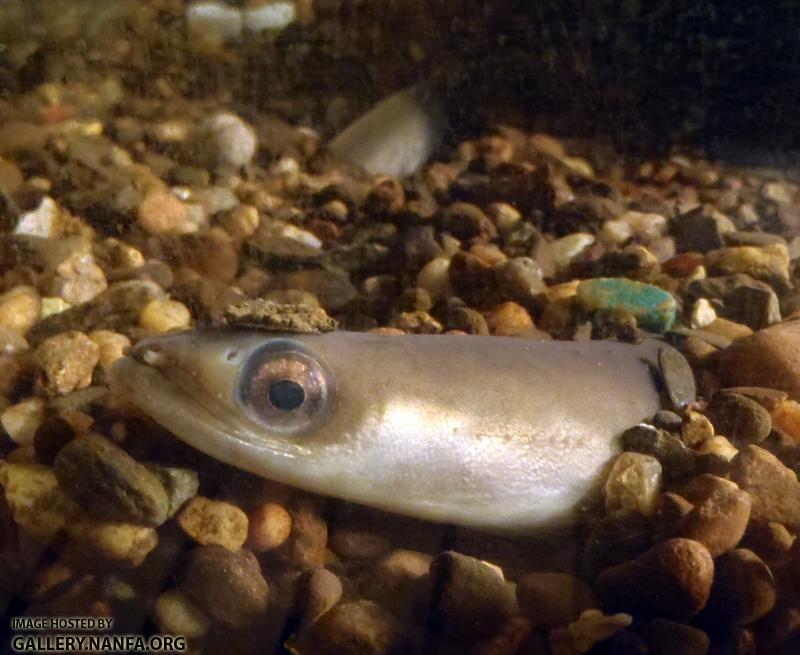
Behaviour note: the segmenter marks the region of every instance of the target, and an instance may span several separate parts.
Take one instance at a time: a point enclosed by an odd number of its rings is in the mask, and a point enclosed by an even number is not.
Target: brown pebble
[[[671,492],[665,492],[660,496],[653,515],[652,519],[654,526],[659,534],[665,535],[669,535],[673,534],[676,527],[680,522],[693,508],[693,504],[678,494]]]
[[[191,552],[180,582],[180,590],[204,612],[213,619],[229,627],[242,628],[253,624],[263,617],[268,605],[269,588],[261,572],[258,561],[250,551],[244,550],[233,552],[221,546],[200,546]]]
[[[301,619],[301,628],[306,628],[312,625],[324,614],[338,603],[342,595],[342,583],[336,575],[327,569],[320,567],[304,571],[295,582],[295,594],[292,615]]]
[[[299,655],[388,655],[399,652],[403,641],[403,629],[395,617],[387,610],[371,601],[359,600],[352,602],[338,605],[326,613],[304,634],[297,639],[289,641],[290,651]]]
[[[378,561],[368,582],[365,592],[368,597],[389,609],[398,617],[422,617],[430,588],[430,580],[429,573],[432,557],[424,553],[409,550],[397,549],[387,554]]]
[[[291,514],[279,503],[267,502],[260,505],[249,513],[249,530],[247,542],[249,547],[256,553],[260,553],[275,549],[284,544],[291,534],[292,526]]]
[[[45,419],[41,425],[37,428],[33,438],[33,443],[37,458],[43,464],[51,465],[62,448],[75,437],[75,431],[69,422],[58,416],[53,416]]]
[[[527,310],[523,307],[515,302],[508,301],[493,307],[484,313],[486,323],[491,334],[499,336],[522,336],[531,332],[535,327],[533,320]]]
[[[783,559],[790,550],[795,539],[793,535],[782,524],[775,522],[751,522],[743,539],[742,546],[752,550],[760,557],[769,563],[777,562]]]
[[[649,622],[643,629],[643,634],[650,650],[648,655],[706,655],[710,645],[710,639],[705,632],[695,627],[658,618]]]
[[[598,602],[590,586],[580,578],[564,573],[546,573],[535,572],[527,574],[520,579],[516,588],[516,595],[521,613],[536,626],[554,626],[565,625],[577,619],[585,609],[598,608]]]
[[[150,234],[159,235],[177,233],[186,219],[186,207],[178,198],[166,191],[157,190],[147,194],[138,207],[138,221],[141,227]]]
[[[658,616],[678,621],[686,620],[699,612],[707,602],[714,574],[713,559],[705,546],[693,540],[676,538],[658,544],[636,559],[604,570],[595,582],[595,590],[607,612],[625,611],[637,616]]]
[[[386,553],[391,547],[391,541],[384,535],[369,531],[350,528],[337,528],[332,533],[329,540],[329,547],[339,556],[348,559],[374,559]]]
[[[706,546],[714,558],[735,548],[743,536],[749,520],[751,509],[751,500],[749,494],[738,488],[733,482],[711,475],[703,474],[690,481],[683,491],[683,496],[695,505],[692,510],[677,524],[674,535],[697,541]]]
[[[710,439],[714,436],[714,427],[706,416],[693,410],[688,410],[683,418],[683,423],[681,429],[681,438],[684,443],[691,448],[695,448],[704,442]]]
[[[471,641],[487,638],[498,632],[506,619],[516,612],[516,603],[514,594],[500,574],[490,565],[477,559],[451,551],[446,551],[436,556],[431,565],[432,588],[429,609],[429,624],[435,633],[461,641]]]
[[[726,386],[759,386],[783,390],[789,394],[792,399],[800,401],[800,320],[789,320],[780,324],[761,330],[750,337],[732,345],[720,354],[719,369],[721,378]]]
[[[275,551],[279,558],[291,565],[302,570],[322,566],[325,560],[325,553],[328,537],[327,525],[319,515],[313,503],[303,501],[290,510],[292,522],[292,530],[288,539],[281,548]]]
[[[786,467],[770,452],[757,446],[751,445],[745,447],[733,460],[730,473],[731,479],[738,484],[740,488],[748,492],[752,499],[752,508],[751,517],[752,521],[781,523],[794,532],[800,529],[800,483],[795,472]]]
[[[741,395],[746,397],[758,403],[771,412],[775,409],[788,398],[788,394],[784,391],[762,387],[748,386],[750,387],[733,387],[724,389],[724,391]]]
[[[736,625],[747,625],[767,614],[774,606],[776,599],[775,581],[769,567],[752,551],[745,549],[738,549],[725,554],[717,560],[714,580],[709,601],[704,613],[708,620],[717,625],[731,624]]]
[[[536,655],[528,649],[522,646],[533,632],[533,627],[527,619],[520,617],[512,617],[504,623],[499,633],[490,639],[475,646],[471,655]]]
[[[727,391],[720,391],[714,395],[706,411],[708,416],[715,428],[716,433],[726,436],[736,445],[761,442],[768,436],[772,428],[772,420],[769,412],[759,404],[745,396]]]

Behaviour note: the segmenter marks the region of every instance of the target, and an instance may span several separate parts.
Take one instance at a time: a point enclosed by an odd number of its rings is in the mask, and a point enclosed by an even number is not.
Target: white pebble
[[[547,243],[543,239],[536,251],[536,258],[545,273],[545,277],[550,277],[557,272],[566,269],[575,257],[595,242],[595,237],[591,234],[577,232]]]
[[[61,228],[61,212],[55,201],[51,198],[46,196],[41,201],[39,205],[36,209],[26,213],[21,216],[14,231],[15,234],[27,235],[50,238],[58,236]]]
[[[254,129],[237,115],[227,112],[220,112],[205,120],[201,125],[201,139],[205,139],[210,149],[210,154],[217,166],[234,168],[238,168],[248,164],[252,160],[257,148],[257,138]]]
[[[627,211],[619,218],[630,226],[638,238],[645,240],[653,240],[665,235],[667,228],[667,220],[664,216],[654,213],[645,213],[634,211]]]
[[[599,237],[601,242],[607,245],[622,245],[632,237],[634,232],[630,224],[623,220],[619,219],[613,219],[605,222],[602,227]]]
[[[717,318],[717,314],[714,308],[706,298],[701,298],[695,302],[692,308],[690,320],[691,327],[695,329],[701,329],[714,322]]]
[[[206,1],[201,1],[190,4],[186,11],[186,18],[189,29],[193,34],[210,40],[219,41],[235,40],[241,36],[243,24],[241,11],[222,2]]]
[[[260,32],[266,30],[279,31],[285,28],[297,19],[297,11],[294,1],[276,0],[260,6],[243,10],[242,15],[245,29],[252,32]]]
[[[44,401],[40,398],[34,397],[11,406],[5,409],[0,416],[0,423],[14,442],[21,446],[32,445],[34,434],[44,418]]]

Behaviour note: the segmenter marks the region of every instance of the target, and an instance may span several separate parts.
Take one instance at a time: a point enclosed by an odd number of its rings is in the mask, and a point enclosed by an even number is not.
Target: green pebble
[[[676,301],[671,294],[655,286],[622,278],[597,278],[582,281],[577,288],[577,299],[582,306],[589,310],[608,310],[624,312],[634,316],[641,328],[655,332],[663,332],[669,329],[675,321],[676,313]]]

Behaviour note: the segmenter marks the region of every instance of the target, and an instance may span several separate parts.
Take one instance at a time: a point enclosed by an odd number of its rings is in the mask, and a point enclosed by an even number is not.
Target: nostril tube
[[[133,358],[151,366],[157,367],[163,364],[166,358],[160,345],[146,341],[143,341],[130,348],[127,354]]]

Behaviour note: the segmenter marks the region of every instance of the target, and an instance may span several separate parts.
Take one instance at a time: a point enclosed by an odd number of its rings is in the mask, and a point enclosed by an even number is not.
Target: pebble
[[[213,620],[231,628],[239,629],[251,626],[263,619],[267,609],[269,597],[269,587],[261,572],[259,562],[249,550],[231,551],[221,546],[211,545],[195,548],[189,555],[187,564],[180,578],[179,590],[203,612]]]
[[[653,424],[657,427],[666,430],[671,433],[680,433],[683,421],[682,417],[678,414],[669,410],[660,410],[653,416]]]
[[[533,625],[547,627],[565,625],[578,619],[585,610],[598,607],[598,602],[590,586],[578,577],[564,573],[531,572],[525,575],[517,582],[516,595],[520,611]]]
[[[45,418],[36,429],[32,440],[38,462],[51,466],[59,451],[75,437],[75,430],[70,423],[59,416]]]
[[[36,432],[44,420],[44,402],[42,398],[32,397],[5,408],[0,415],[0,425],[14,442],[20,446],[27,446],[33,444]]]
[[[541,637],[533,632],[533,626],[525,619],[521,617],[512,617],[503,624],[498,634],[474,647],[471,655],[514,655],[518,653],[539,653],[531,643],[531,640]]]
[[[485,264],[478,258],[469,253],[459,251],[452,256],[448,270],[450,283],[453,290],[460,298],[469,304],[479,304],[494,290],[495,284],[492,267]]]
[[[14,229],[14,234],[45,238],[56,238],[62,236],[63,230],[63,220],[61,210],[58,205],[52,198],[45,196],[40,202],[37,208],[21,215]]]
[[[699,298],[692,307],[690,318],[690,326],[694,329],[701,329],[706,327],[712,323],[717,319],[717,314],[711,303],[705,298]]]
[[[431,298],[434,302],[448,298],[451,294],[451,287],[449,275],[450,260],[444,257],[436,257],[421,268],[417,276],[416,283],[418,287],[426,290]]]
[[[70,541],[67,545],[67,552],[77,555],[80,561],[90,568],[103,564],[128,568],[139,567],[158,543],[158,536],[154,528],[126,523],[102,522],[90,519],[82,519],[68,526]]]
[[[256,134],[253,128],[237,115],[227,112],[219,112],[203,121],[199,127],[197,139],[207,151],[207,155],[210,164],[219,168],[238,169],[250,163],[258,146]]]
[[[343,558],[350,559],[375,559],[385,554],[391,547],[391,541],[387,536],[372,531],[345,527],[337,527],[330,536],[329,546],[333,552]]]
[[[635,317],[640,327],[657,332],[662,332],[670,328],[675,320],[677,304],[673,296],[660,288],[644,283],[622,278],[597,278],[583,281],[579,284],[576,291],[578,302],[586,309],[591,311],[600,310],[622,311]]]
[[[313,504],[308,502],[301,502],[295,507],[290,508],[292,523],[292,530],[289,538],[280,549],[275,551],[284,561],[301,570],[322,566],[324,564],[328,535],[327,525],[319,515]]]
[[[742,489],[748,492],[752,499],[751,520],[758,522],[775,522],[783,524],[791,531],[800,530],[800,483],[795,472],[783,465],[780,460],[768,451],[755,445],[748,445],[742,449],[732,462],[730,477]]]
[[[97,265],[93,255],[76,251],[57,265],[54,277],[43,280],[42,284],[47,293],[59,297],[66,303],[70,305],[78,305],[90,301],[105,290],[108,285],[103,269]],[[43,311],[53,311],[51,306],[46,307],[43,300]]]
[[[186,232],[185,225],[187,219],[187,208],[179,198],[165,190],[156,190],[150,192],[143,197],[137,209],[137,219],[140,226],[149,234],[159,235],[181,234]]]
[[[281,283],[284,289],[292,289],[309,292],[316,297],[322,307],[329,312],[335,312],[343,308],[358,296],[358,292],[346,273],[333,271],[310,269],[287,274],[277,281]]]
[[[39,320],[41,309],[41,299],[35,288],[25,285],[18,285],[0,295],[0,327],[7,328],[24,336],[35,322]]]
[[[358,600],[338,605],[329,611],[296,641],[289,641],[290,651],[299,655],[391,655],[401,651],[404,636],[402,627],[396,618],[387,610],[369,600]]]
[[[565,628],[552,630],[549,635],[549,644],[552,655],[579,655],[589,652],[602,654],[606,652],[602,647],[607,644],[611,644],[611,653],[627,654],[628,650],[621,650],[615,638],[631,625],[633,619],[630,615],[622,613],[611,615],[605,615],[600,610],[590,609],[583,612],[580,617]]]
[[[719,248],[723,246],[723,227],[717,217],[705,212],[701,207],[673,217],[670,222],[670,231],[675,238],[679,253],[696,252],[704,253]]]
[[[655,508],[661,488],[662,476],[662,466],[656,458],[650,455],[633,452],[626,452],[619,455],[614,461],[605,484],[605,504],[607,511],[611,512],[618,509],[636,510],[646,516],[651,516]]]
[[[301,618],[301,628],[307,628],[312,625],[322,616],[337,604],[342,597],[343,589],[341,581],[334,573],[322,567],[318,567],[303,572],[295,582],[295,592],[292,615]]]
[[[242,17],[245,30],[256,33],[264,31],[270,31],[279,32],[297,20],[298,16],[298,4],[293,0],[279,0],[242,9]]]
[[[714,561],[705,546],[693,540],[676,538],[665,541],[653,547],[635,560],[617,565],[602,571],[595,584],[595,590],[606,611],[626,611],[637,617],[660,617],[677,621],[683,621],[697,614],[705,605],[708,599],[714,574]]]
[[[542,270],[536,261],[529,257],[516,257],[495,265],[493,271],[499,293],[509,299],[527,306],[534,302],[545,290]]]
[[[713,396],[707,408],[706,413],[714,426],[717,433],[725,435],[736,445],[761,442],[769,435],[772,428],[772,420],[769,412],[759,404],[745,396],[727,391],[720,391]]]
[[[6,502],[16,525],[29,536],[45,544],[49,543],[57,534],[79,514],[79,508],[63,493],[51,468],[39,464],[25,463],[9,463],[0,467],[0,484],[4,489]]]
[[[523,336],[530,333],[535,327],[533,320],[527,310],[523,307],[515,302],[508,301],[495,306],[484,312],[484,317],[490,333],[497,336]]]
[[[205,546],[212,545],[220,545],[232,551],[236,551],[242,547],[248,535],[248,518],[244,511],[232,504],[221,501],[217,501],[201,496],[194,496],[183,508],[177,517],[177,522],[184,531],[198,543]]]
[[[457,640],[469,642],[490,637],[497,632],[504,621],[516,612],[516,601],[513,592],[496,568],[478,559],[450,551],[446,551],[439,554],[432,562],[430,571],[432,588],[429,607],[428,622],[434,633]]]
[[[40,373],[38,380],[41,390],[50,395],[64,395],[77,389],[83,389],[91,384],[93,371],[99,360],[99,346],[83,333],[76,331],[69,331],[44,340],[33,353],[33,359]]]
[[[90,514],[103,520],[129,522],[153,527],[157,527],[166,521],[169,508],[169,498],[160,480],[143,465],[134,460],[127,453],[107,439],[97,434],[87,434],[70,442],[59,453],[55,460],[53,470],[62,488]]]
[[[722,352],[719,359],[719,374],[725,386],[758,386],[782,390],[788,393],[793,400],[800,401],[800,348],[796,347],[800,339],[800,321],[791,320],[759,331],[747,338],[733,344]]]
[[[687,360],[677,350],[670,348],[661,348],[658,353],[658,360],[663,380],[669,400],[674,410],[679,411],[684,409],[696,400],[696,386],[693,372]]]
[[[678,437],[674,436],[665,430],[659,429],[647,424],[640,424],[625,431],[621,436],[621,444],[625,450],[653,456],[661,463],[665,479],[679,478],[688,474],[694,470],[694,455]]]
[[[758,403],[772,413],[783,403],[787,400],[788,396],[786,392],[775,389],[771,389],[763,387],[731,387],[724,390],[730,392],[745,396]]]
[[[183,303],[173,300],[153,300],[143,307],[138,318],[139,325],[146,330],[154,332],[159,334],[174,330],[181,330],[189,327],[191,323],[191,315],[189,310]]]
[[[291,514],[279,503],[267,502],[259,505],[249,513],[249,530],[247,540],[248,547],[257,554],[269,551],[282,546],[290,536],[292,529],[292,521]]]
[[[199,478],[196,471],[189,469],[148,464],[147,468],[160,480],[168,496],[168,516],[173,517],[187,501],[197,495],[199,484]]]
[[[652,545],[652,526],[650,520],[637,511],[631,510],[618,510],[603,517],[595,523],[586,542],[584,556],[586,568],[593,576],[605,568],[636,557]]]
[[[464,202],[456,202],[446,208],[442,213],[441,224],[441,229],[448,232],[461,241],[477,238],[484,240],[490,240],[497,237],[497,231],[493,223],[480,208],[473,204]]]
[[[734,483],[723,478],[707,474],[703,474],[691,480],[683,490],[683,497],[693,504],[693,508],[683,517],[676,527],[673,535],[694,540],[703,544],[715,558],[735,548],[741,540],[747,527],[750,516],[752,503],[749,494],[742,490]]]
[[[695,627],[659,618],[656,618],[645,625],[643,629],[643,635],[650,650],[648,655],[707,655],[710,645],[710,639],[704,631]]]
[[[795,538],[782,524],[775,522],[755,522],[750,525],[741,545],[753,551],[760,557],[769,563],[779,562],[789,553]]]
[[[758,286],[754,283],[738,285],[731,293],[726,295],[724,303],[724,314],[729,318],[744,324],[754,330],[758,330],[780,322],[781,318],[780,304],[776,293],[770,288],[766,286]]]
[[[109,330],[96,330],[88,334],[89,338],[99,347],[99,362],[105,372],[108,375],[114,362],[123,357],[125,348],[131,346],[131,341],[126,335]]]
[[[207,633],[211,626],[211,620],[200,609],[178,590],[173,589],[164,592],[156,599],[153,609],[153,618],[160,631],[166,634],[181,635],[188,639],[200,639]]]
[[[708,268],[712,274],[727,275],[738,273],[742,273],[766,282],[776,281],[787,282],[789,278],[789,255],[787,247],[783,244],[773,244],[764,247],[742,246],[726,248],[712,251],[707,253]]]
[[[792,400],[785,400],[778,405],[773,409],[771,414],[773,426],[787,433],[791,438],[800,444],[800,403]]]
[[[545,277],[552,277],[556,274],[565,270],[578,255],[595,242],[595,237],[587,233],[576,232],[547,243],[543,241],[536,253],[536,259],[542,268]]]
[[[704,332],[724,338],[729,342],[733,342],[753,335],[753,330],[747,326],[724,318],[719,317],[705,327]],[[719,347],[723,347],[721,343]]]
[[[681,429],[681,438],[684,444],[692,448],[696,448],[701,444],[714,436],[714,427],[709,419],[703,414],[693,410],[689,410],[684,414]]]
[[[748,625],[767,614],[774,607],[776,600],[775,580],[769,568],[754,552],[742,548],[730,552],[717,559],[714,581],[708,603],[704,613],[705,617],[715,625]]]
[[[390,610],[398,617],[423,617],[430,590],[430,580],[429,573],[432,557],[427,554],[410,550],[398,549],[392,551],[380,559],[376,564],[366,590],[367,596]]]
[[[243,27],[243,21],[242,12],[237,8],[231,7],[224,3],[213,0],[201,0],[187,4],[185,16],[189,30],[193,35],[210,41],[221,42],[237,39],[241,34]]]

